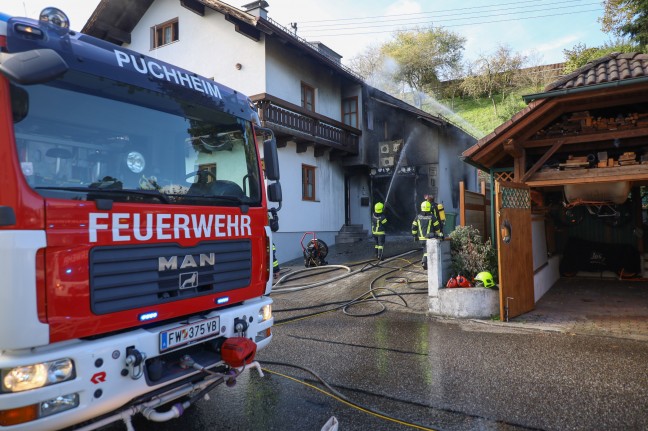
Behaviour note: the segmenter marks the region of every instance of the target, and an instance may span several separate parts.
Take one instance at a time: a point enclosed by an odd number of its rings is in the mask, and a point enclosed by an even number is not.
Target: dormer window
[[[176,41],[179,39],[179,31],[178,20],[176,17],[175,19],[156,25],[151,28],[152,44],[151,43],[152,50]]]

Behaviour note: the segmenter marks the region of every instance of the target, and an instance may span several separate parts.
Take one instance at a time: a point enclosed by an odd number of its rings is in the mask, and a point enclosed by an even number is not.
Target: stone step
[[[366,235],[360,236],[337,235],[336,235],[335,239],[335,243],[338,244],[342,244],[359,242],[363,240],[367,237]]]
[[[359,224],[352,224],[348,225],[343,225],[340,230],[339,232],[341,233],[348,232],[362,232],[363,230],[363,225]]]
[[[362,225],[344,225],[337,236],[336,234],[335,241],[337,243],[351,243],[361,241],[368,237],[368,231],[362,229]]]
[[[346,237],[355,237],[364,238],[369,236],[368,231],[366,230],[360,230],[362,231],[346,232],[340,232],[335,236]]]

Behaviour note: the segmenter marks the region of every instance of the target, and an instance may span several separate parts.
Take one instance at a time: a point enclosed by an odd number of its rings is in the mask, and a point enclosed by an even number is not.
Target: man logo
[[[198,272],[191,272],[187,273],[181,273],[179,276],[179,289],[187,289],[194,288],[198,287]]]
[[[215,265],[215,253],[203,253],[196,257],[190,254],[182,256],[160,257],[158,259],[158,271],[161,272],[171,270],[198,268]]]

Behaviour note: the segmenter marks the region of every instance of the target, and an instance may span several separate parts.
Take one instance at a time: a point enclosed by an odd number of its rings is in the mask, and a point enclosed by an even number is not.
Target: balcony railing
[[[291,103],[264,93],[249,97],[257,106],[260,119],[263,125],[272,129],[278,138],[287,136],[299,143],[312,142],[317,146],[324,146],[343,151],[349,154],[358,154],[359,136],[362,134],[360,130],[319,114],[307,110]]]

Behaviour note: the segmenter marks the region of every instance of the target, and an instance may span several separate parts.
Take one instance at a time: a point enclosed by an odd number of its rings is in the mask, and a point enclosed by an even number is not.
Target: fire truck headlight
[[[40,417],[48,416],[77,407],[79,404],[79,395],[76,393],[57,397],[40,403]]]
[[[272,306],[273,305],[270,304],[263,306],[259,311],[258,319],[259,323],[263,322],[272,318]]]
[[[2,392],[18,392],[55,384],[74,378],[75,374],[73,360],[67,359],[62,359],[8,369],[2,370]]]

